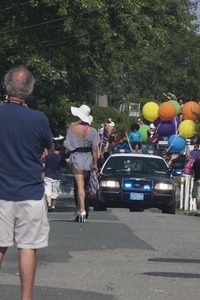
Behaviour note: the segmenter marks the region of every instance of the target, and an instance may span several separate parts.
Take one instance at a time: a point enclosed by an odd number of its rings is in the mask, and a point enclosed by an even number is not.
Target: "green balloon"
[[[142,141],[145,142],[147,141],[147,130],[149,130],[149,126],[144,124],[142,125],[140,125],[139,132],[141,133],[142,137]]]
[[[180,114],[181,108],[180,104],[175,100],[169,100],[169,102],[170,102],[174,105],[176,110],[176,114],[174,115],[178,116]]]

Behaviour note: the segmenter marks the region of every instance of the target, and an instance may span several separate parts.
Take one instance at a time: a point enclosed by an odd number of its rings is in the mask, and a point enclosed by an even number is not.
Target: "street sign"
[[[129,106],[129,116],[134,117],[140,117],[140,103],[130,103]]]

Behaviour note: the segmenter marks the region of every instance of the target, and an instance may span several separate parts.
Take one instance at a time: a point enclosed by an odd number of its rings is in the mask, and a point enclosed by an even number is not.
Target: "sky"
[[[196,8],[197,20],[198,18],[197,22],[200,23],[200,0],[190,0],[192,1],[190,2],[195,4],[196,2],[197,7]]]

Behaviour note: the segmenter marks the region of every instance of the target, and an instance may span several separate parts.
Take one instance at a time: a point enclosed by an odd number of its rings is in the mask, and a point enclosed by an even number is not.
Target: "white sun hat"
[[[72,105],[71,109],[72,115],[76,116],[84,122],[90,124],[92,123],[93,119],[94,118],[90,115],[91,109],[86,105],[84,104],[79,107],[80,108],[74,107]]]

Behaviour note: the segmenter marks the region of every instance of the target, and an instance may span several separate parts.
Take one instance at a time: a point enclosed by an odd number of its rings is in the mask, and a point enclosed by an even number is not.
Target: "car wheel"
[[[169,214],[175,214],[176,210],[176,203],[171,204],[173,205],[168,206],[164,206],[162,209],[162,213]]]
[[[106,205],[103,203],[99,201],[97,200],[99,199],[95,199],[94,206],[94,211],[106,211]]]

